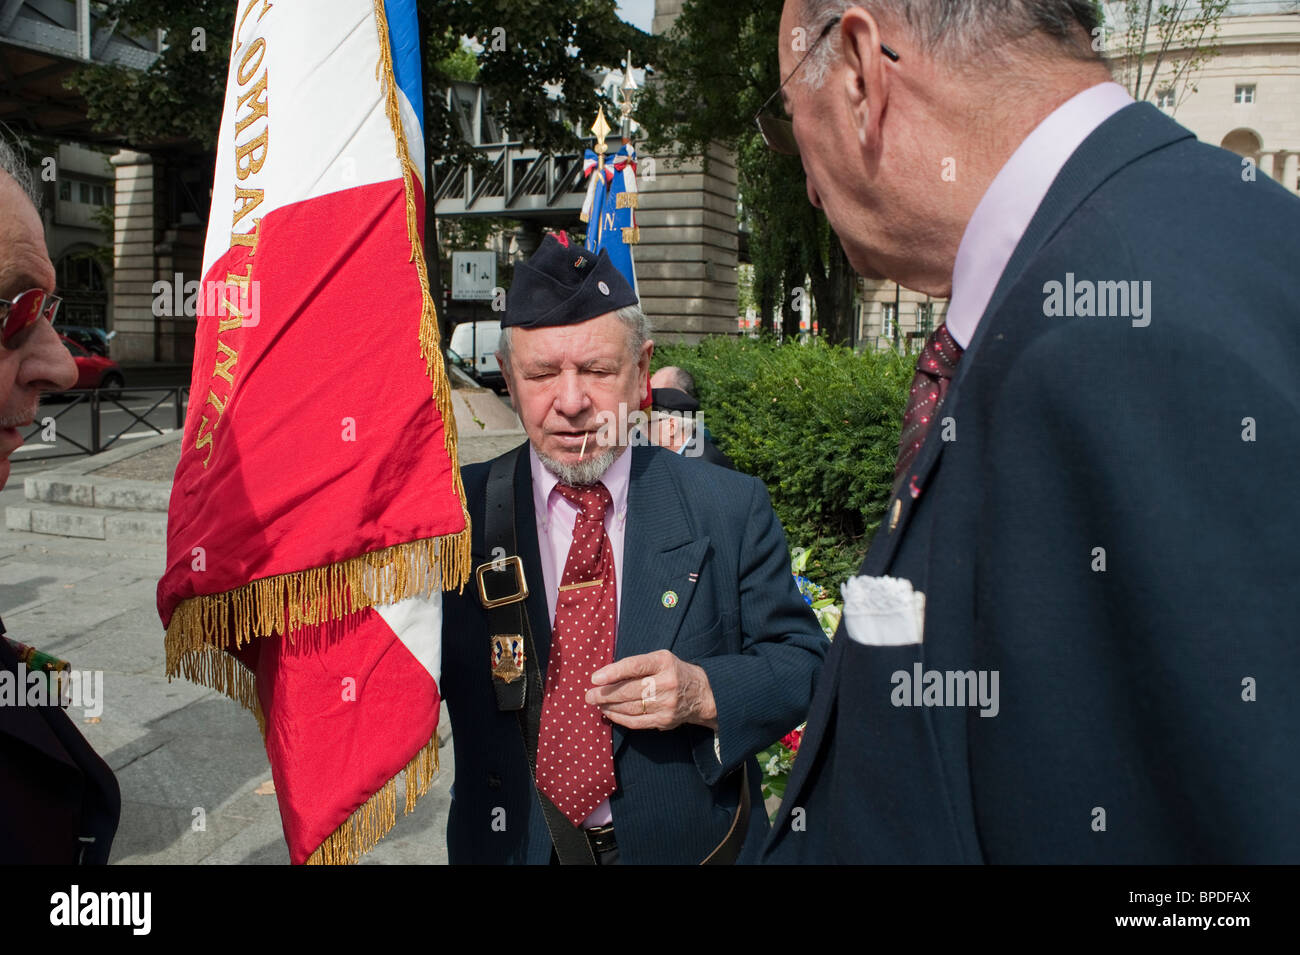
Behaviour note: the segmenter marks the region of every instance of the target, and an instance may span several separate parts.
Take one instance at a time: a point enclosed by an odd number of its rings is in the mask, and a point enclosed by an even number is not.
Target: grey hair
[[[39,212],[41,205],[41,199],[34,175],[22,154],[21,146],[14,147],[4,137],[0,135],[0,169],[13,178]]]
[[[650,322],[637,303],[616,310],[614,313],[627,328],[629,353],[636,358],[650,335]],[[511,355],[510,333],[511,327],[502,327],[497,348],[497,356],[503,372],[507,373]]]
[[[669,386],[678,389],[693,398],[696,397],[695,382],[693,376],[686,370],[678,366],[666,366],[659,371],[665,373],[665,379],[669,382]]]
[[[944,55],[951,63],[963,63],[1001,43],[1038,33],[1056,39],[1066,53],[1082,60],[1099,60],[1101,54],[1090,43],[1099,24],[1098,12],[1091,0],[803,0],[802,15],[807,47],[811,46],[828,22],[856,6],[906,24],[923,49],[931,53]],[[833,30],[813,51],[804,67],[804,82],[817,89],[823,84],[838,47],[837,31]]]

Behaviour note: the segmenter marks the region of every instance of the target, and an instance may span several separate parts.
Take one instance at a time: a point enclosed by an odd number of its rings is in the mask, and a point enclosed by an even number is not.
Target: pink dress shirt
[[[1084,140],[1110,117],[1134,101],[1122,86],[1108,81],[1081,92],[1057,108],[1035,128],[1012,155],[989,186],[966,227],[955,261],[951,298],[946,317],[947,330],[962,348],[967,348],[1007,264],[1056,177]]]
[[[531,444],[529,451],[539,553],[549,618],[554,625],[558,590],[571,543],[577,508],[567,499],[554,491],[559,479],[543,466]],[[605,528],[611,544],[615,565],[616,589],[620,607],[623,588],[623,554],[631,455],[630,448],[625,448],[601,480],[609,491],[613,505],[605,514]],[[613,821],[610,805],[607,799],[583,823],[584,828],[606,825]]]

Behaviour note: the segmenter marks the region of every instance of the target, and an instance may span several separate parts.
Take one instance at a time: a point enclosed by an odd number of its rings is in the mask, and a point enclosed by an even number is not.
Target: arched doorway
[[[57,290],[63,299],[58,318],[58,324],[106,329],[108,294],[103,268],[93,252],[84,250],[70,251],[60,258],[56,266]]]
[[[1251,158],[1258,166],[1262,150],[1262,141],[1258,134],[1251,130],[1243,128],[1239,128],[1226,135],[1221,143],[1221,147],[1235,153],[1244,158]]]

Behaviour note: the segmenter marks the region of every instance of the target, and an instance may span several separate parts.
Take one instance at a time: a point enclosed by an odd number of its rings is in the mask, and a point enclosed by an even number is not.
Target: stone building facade
[[[738,266],[737,181],[734,157],[716,143],[704,155],[683,163],[662,157],[642,157],[642,173],[637,179],[642,196],[637,218],[641,240],[634,253],[643,308],[651,319],[657,341],[696,341],[708,334],[735,334],[737,330],[737,270]],[[666,33],[682,9],[682,0],[656,0],[653,33]],[[653,178],[644,174],[646,158],[654,158]]]

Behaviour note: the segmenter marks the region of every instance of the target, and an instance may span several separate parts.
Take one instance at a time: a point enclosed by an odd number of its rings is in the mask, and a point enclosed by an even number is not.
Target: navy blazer
[[[842,635],[835,641],[765,858],[774,862],[1251,863],[1300,861],[1300,692],[1300,644],[1294,634],[1296,580],[1300,578],[1300,376],[1300,200],[1261,174],[1255,182],[1238,156],[1206,145],[1148,104],[1131,104],[1083,142],[1053,184],[1002,276],[904,489],[877,534],[860,573],[905,578],[928,596],[922,644],[868,648]],[[1044,313],[1048,290],[1072,280],[1151,282],[1149,321],[1119,317],[1053,317]],[[976,706],[895,706],[896,672],[998,673],[999,712],[984,717]]]
[[[761,481],[657,448],[630,447],[631,464],[615,659],[665,649],[705,669],[717,704],[721,761],[715,753],[713,731],[691,724],[669,731],[612,730],[618,788],[610,801],[622,862],[698,864],[726,835],[737,807],[740,763],[748,764],[752,812],[741,861],[755,860],[768,830],[755,755],[805,718],[828,642],[792,578],[785,536]],[[444,594],[442,689],[452,723],[456,770],[446,834],[451,863],[548,863],[552,847],[528,769],[516,713],[498,711],[491,683],[487,619],[472,583],[461,594]],[[517,542],[531,592],[527,603],[539,665],[545,674],[551,642],[550,622],[540,567],[529,454],[519,454],[515,483]],[[471,519],[474,567],[488,560],[482,534],[488,462],[461,470]],[[679,596],[675,606],[665,607],[662,595],[671,590]]]

